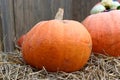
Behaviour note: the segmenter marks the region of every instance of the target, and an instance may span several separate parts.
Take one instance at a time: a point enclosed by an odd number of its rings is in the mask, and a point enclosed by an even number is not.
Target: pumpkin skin
[[[83,24],[87,29],[91,35],[93,44],[93,52],[105,54],[112,56],[120,56],[120,48],[119,50],[120,46],[120,20],[119,22],[120,18],[120,10],[112,10],[114,11],[100,13],[91,15],[89,16],[82,22]]]
[[[30,65],[39,69],[42,69],[43,67],[44,66],[46,70],[52,72],[57,71],[61,71],[70,72],[78,70],[82,68],[87,62],[90,56],[92,47],[92,43],[90,35],[87,30],[83,25],[76,21],[68,20],[51,20],[47,21],[44,21],[37,24],[27,33],[23,43],[22,48],[23,57],[27,64],[31,64]]]
[[[25,35],[22,35],[17,41],[17,45],[20,47],[22,47],[23,41],[24,41]]]

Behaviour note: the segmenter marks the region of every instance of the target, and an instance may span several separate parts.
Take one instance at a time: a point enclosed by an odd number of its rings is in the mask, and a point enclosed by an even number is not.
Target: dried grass
[[[0,80],[120,80],[120,57],[117,58],[105,56],[106,55],[94,55],[92,54],[86,66],[82,69],[78,71],[70,73],[60,72],[47,72],[44,67],[42,68],[44,69],[40,70],[39,71],[33,68],[28,65],[26,65],[22,59],[21,53],[17,52],[13,53],[7,55],[2,52],[0,52]]]

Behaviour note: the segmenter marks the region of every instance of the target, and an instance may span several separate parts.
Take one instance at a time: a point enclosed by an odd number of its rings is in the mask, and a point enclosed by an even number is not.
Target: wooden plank
[[[4,50],[5,52],[9,52],[14,50],[14,22],[13,7],[13,0],[1,0],[1,15],[2,21],[3,35],[3,40]]]
[[[65,13],[64,15],[66,16],[63,18],[68,19],[72,19],[72,1],[74,0],[63,0],[65,4],[64,3]]]
[[[51,19],[51,15],[50,4],[50,0],[24,0],[24,4],[25,2],[24,7],[25,22],[26,30],[28,31],[30,29],[37,23],[44,20],[48,20]]]
[[[44,20],[50,19],[50,16],[45,14],[48,13],[46,14],[50,13],[45,11],[49,11],[48,7],[46,10],[42,8],[44,8],[47,4],[48,5],[46,0],[45,1],[43,0],[15,0],[14,5],[14,7],[15,11],[14,9],[15,13],[15,21],[16,25],[15,23],[16,29],[16,37],[18,38],[23,34],[25,33],[38,22]]]
[[[16,39],[20,38],[18,37],[25,33],[23,30],[25,30],[25,23],[24,19],[25,21],[24,14],[24,10],[23,12],[24,8],[24,5],[23,7],[24,3],[23,0],[14,0],[14,15],[15,19],[14,17],[15,23],[15,31],[16,35],[15,33]]]
[[[30,28],[32,26],[29,26],[33,23],[30,23],[31,17],[30,15],[32,8],[33,5],[30,5],[30,1],[32,0],[23,0],[23,4],[24,10],[23,9],[24,13],[24,19],[25,25],[24,23],[25,28],[24,32],[26,33]]]
[[[73,7],[72,8],[72,14],[73,12],[72,17],[73,19],[79,21],[83,21],[81,20],[85,19],[85,16],[86,18],[89,14],[92,7],[97,3],[101,1],[102,0],[89,0],[91,1],[85,0],[76,0],[72,2]]]
[[[0,4],[0,52],[2,49],[2,28],[1,15],[1,2]]]
[[[1,15],[0,18],[0,51],[2,51],[2,26]],[[0,12],[0,14],[1,14],[1,13]]]
[[[0,51],[2,51],[2,27],[1,16],[0,19]]]
[[[23,0],[14,0],[14,11],[15,23],[15,27],[16,35],[15,35],[18,40],[19,36],[20,36],[25,33],[24,32],[23,30],[26,29],[23,27],[25,26],[24,23],[25,25],[24,18],[23,6],[24,8],[23,4]]]
[[[52,14],[52,18],[54,18],[57,11],[59,10],[57,9],[61,7],[62,8],[64,8],[64,19],[71,19],[72,17],[71,18],[72,12],[71,14],[72,4],[72,0],[51,0],[51,8],[50,6]]]

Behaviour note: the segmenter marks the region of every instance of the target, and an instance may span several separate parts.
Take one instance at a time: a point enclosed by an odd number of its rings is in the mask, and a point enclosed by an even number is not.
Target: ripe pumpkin
[[[119,22],[120,18],[120,10],[113,10],[109,12],[97,13],[99,14],[93,14],[89,16],[82,22],[83,24],[87,29],[91,35],[93,43],[93,52],[101,53],[106,54],[112,56],[120,56],[120,48],[119,50],[120,46],[120,20]]]
[[[24,41],[25,35],[22,35],[17,41],[17,45],[20,47],[22,47],[23,41]]]
[[[26,62],[27,63],[34,67],[39,68],[37,69],[42,69],[43,65],[48,71],[61,71],[70,72],[75,71],[80,69],[86,64],[88,59],[89,59],[91,51],[91,47],[92,43],[90,35],[86,29],[83,25],[76,21],[70,20],[50,20],[48,21],[43,21],[35,25],[26,35],[24,41],[22,45],[22,49],[23,57]]]

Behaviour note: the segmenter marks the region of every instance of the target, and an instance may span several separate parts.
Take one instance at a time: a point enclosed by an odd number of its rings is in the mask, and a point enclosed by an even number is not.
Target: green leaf
[[[120,6],[119,7],[118,5],[117,10],[120,10]]]

